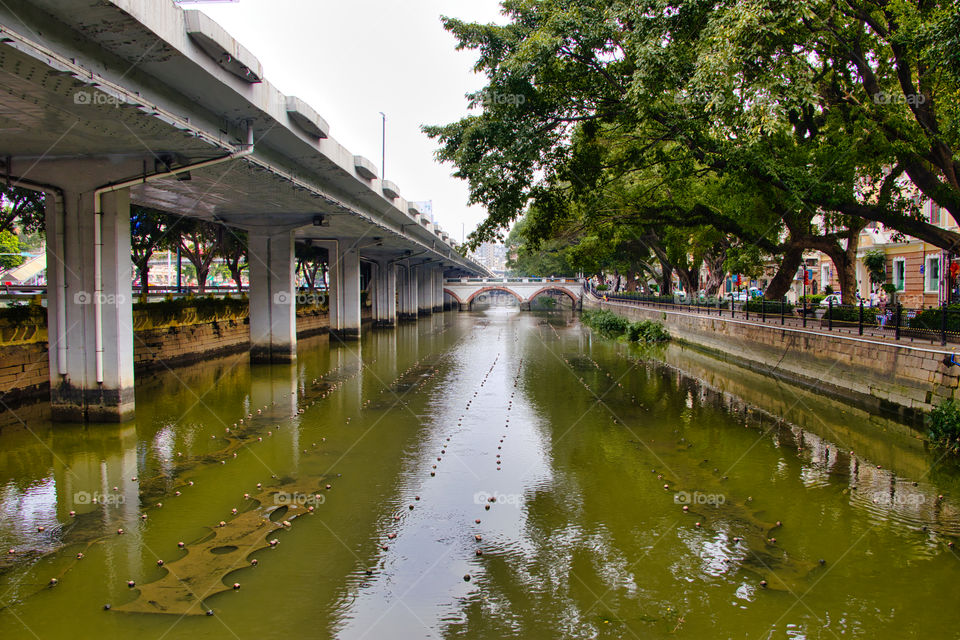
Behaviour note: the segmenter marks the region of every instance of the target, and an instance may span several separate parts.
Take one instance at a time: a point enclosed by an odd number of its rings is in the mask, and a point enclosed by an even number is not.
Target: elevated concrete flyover
[[[377,166],[337,144],[326,121],[301,99],[283,94],[268,82],[256,57],[203,13],[179,8],[170,0],[6,0],[0,10],[0,179],[47,193],[48,280],[52,406],[54,417],[75,420],[121,420],[133,414],[133,351],[129,203],[219,223],[248,231],[251,269],[251,357],[258,362],[288,362],[296,357],[294,242],[317,242],[330,252],[330,320],[332,333],[342,338],[357,338],[360,330],[359,261],[374,262],[374,314],[381,326],[442,307],[442,277],[489,274],[483,267],[459,254],[452,239],[400,196],[398,187],[377,177]]]
[[[463,277],[461,278],[448,278],[444,283],[444,294],[462,310],[468,310],[475,300],[489,292],[503,292],[513,296],[521,309],[529,310],[533,301],[539,296],[547,294],[557,294],[569,298],[575,310],[582,308],[583,290],[582,280],[571,278],[489,278]]]

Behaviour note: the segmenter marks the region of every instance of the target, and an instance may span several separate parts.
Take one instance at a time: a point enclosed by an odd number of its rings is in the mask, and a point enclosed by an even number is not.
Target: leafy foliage
[[[581,315],[582,322],[604,336],[614,338],[622,336],[629,341],[635,342],[650,343],[664,342],[670,339],[669,333],[661,323],[650,320],[643,320],[632,323],[622,316],[608,310],[584,310]]]
[[[859,306],[835,306],[831,308],[827,308],[823,316],[823,322],[832,319],[834,323],[839,323],[847,325],[859,325],[860,319],[860,310]],[[863,307],[863,324],[866,326],[874,326],[878,325],[878,319],[879,309],[872,307]]]
[[[624,334],[631,323],[624,317],[607,310],[584,310],[581,315],[581,321],[602,335],[609,337],[618,337]]]
[[[776,301],[754,298],[745,302],[744,306],[748,311],[758,313],[762,310],[764,314],[775,315],[779,315],[782,311],[786,314],[792,314],[794,309],[794,305],[790,303],[783,303],[781,307],[781,301]]]
[[[244,296],[239,298],[189,295],[178,298],[168,295],[164,300],[153,302],[134,302],[134,310],[149,312],[154,319],[161,322],[173,322],[180,318],[186,310],[195,309],[199,321],[213,321],[227,317],[246,316],[248,309],[248,299]]]
[[[661,323],[650,320],[643,320],[629,324],[624,335],[627,340],[635,342],[650,343],[667,342],[670,338],[669,333]]]
[[[485,205],[489,215],[469,240],[473,243],[497,237],[520,215],[530,217],[527,240],[563,239],[572,264],[617,270],[605,248],[622,245],[638,259],[658,262],[662,293],[669,293],[669,275],[675,271],[687,291],[712,288],[715,277],[699,283],[699,265],[749,273],[759,267],[759,254],[777,257],[781,264],[765,295],[777,300],[790,284],[806,250],[823,250],[835,263],[844,302],[854,302],[856,250],[859,233],[870,220],[950,250],[960,244],[960,234],[931,225],[919,215],[917,196],[926,196],[960,218],[960,75],[950,63],[960,55],[960,10],[952,0],[908,0],[881,3],[762,0],[724,3],[650,0],[507,0],[503,5],[508,24],[485,25],[444,18],[444,26],[458,39],[458,48],[477,52],[476,71],[486,75],[487,86],[468,97],[473,113],[459,122],[424,129],[440,143],[438,158],[455,165],[455,174],[469,182],[471,202]],[[491,96],[524,98],[492,101]]]
[[[928,431],[928,435],[933,446],[955,456],[960,454],[960,405],[954,399],[949,399],[942,402],[926,415],[926,420]]]
[[[877,249],[866,252],[863,261],[868,271],[871,283],[874,284],[883,284],[886,280],[886,253],[882,250]]]
[[[45,198],[44,193],[25,188],[5,185],[0,190],[0,231],[13,232],[15,229],[21,233],[34,233],[45,229]]]
[[[942,317],[943,312],[941,308],[933,307],[919,312],[912,318],[908,318],[908,326],[912,328],[937,331],[941,330],[943,318]],[[960,332],[960,304],[952,304],[947,306],[946,311],[947,312],[946,325],[947,331],[956,332]]]
[[[24,261],[23,256],[10,254],[20,254],[20,243],[18,237],[5,229],[0,232],[0,269],[10,269],[21,265]]]
[[[47,321],[47,312],[46,308],[42,306],[40,296],[33,296],[28,303],[14,302],[6,307],[0,307],[0,321],[4,321],[11,326],[26,326],[30,325],[45,326]]]

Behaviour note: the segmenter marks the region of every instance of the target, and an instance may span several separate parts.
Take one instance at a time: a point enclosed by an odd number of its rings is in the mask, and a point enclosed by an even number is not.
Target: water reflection
[[[474,313],[444,313],[383,331],[368,330],[359,344],[313,338],[301,342],[296,365],[251,366],[242,354],[140,381],[137,422],[129,425],[52,426],[36,419],[0,432],[0,541],[9,549],[0,566],[0,632],[4,638],[108,634],[190,639],[225,626],[240,636],[275,636],[278,629],[310,637],[819,637],[824,635],[949,636],[960,621],[954,609],[938,605],[956,582],[958,566],[948,543],[960,535],[954,473],[936,468],[911,429],[674,345],[650,351],[595,337],[567,313],[532,313],[505,306]],[[289,487],[309,487],[316,508],[287,524],[268,526],[257,545],[223,552],[232,560],[216,578],[218,595],[198,596],[216,617],[103,612],[103,604],[150,612],[149,588],[202,552],[211,536],[231,534],[247,514],[270,516],[278,505],[243,498]]]

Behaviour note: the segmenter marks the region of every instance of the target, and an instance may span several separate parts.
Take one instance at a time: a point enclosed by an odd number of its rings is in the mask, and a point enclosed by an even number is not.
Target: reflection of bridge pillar
[[[251,231],[249,237],[250,289],[249,303],[250,343],[250,361],[257,363],[275,363],[290,362],[296,359],[296,300],[295,277],[294,238],[292,231],[273,235]]]
[[[134,417],[134,398],[132,307],[132,272],[129,191],[125,189],[101,195],[101,215],[95,214],[95,196],[93,192],[65,191],[62,199],[48,193],[46,199],[47,256],[49,357],[51,388],[51,414],[54,420],[73,421],[123,421]]]
[[[376,263],[376,277],[375,282],[373,318],[375,325],[380,326],[391,327],[395,325],[397,316],[397,309],[396,300],[397,268],[395,264],[384,260]]]
[[[418,301],[418,314],[422,316],[432,314],[433,310],[433,290],[431,278],[431,269],[426,265],[420,265],[415,270],[417,279]]]
[[[328,251],[328,303],[330,334],[341,339],[356,339],[360,337],[361,316],[360,307],[360,257],[355,243],[344,239],[316,240],[314,242]]]
[[[291,364],[253,368],[251,372],[249,397],[251,410],[266,406],[262,419],[281,423],[297,417],[299,392],[298,379],[298,366]],[[300,451],[299,442],[299,432],[296,421],[292,421],[289,429],[276,430],[274,438],[282,438],[288,442],[292,457],[291,468],[295,468]]]
[[[418,281],[416,269],[408,264],[401,271],[402,277],[400,318],[404,320],[416,320],[418,313],[418,306],[419,302],[418,293]]]

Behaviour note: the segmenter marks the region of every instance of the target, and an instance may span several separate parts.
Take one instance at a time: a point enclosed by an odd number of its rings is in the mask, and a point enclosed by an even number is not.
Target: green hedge
[[[826,308],[822,321],[825,323],[831,318],[835,323],[852,324],[859,325],[860,310],[860,306],[835,306],[831,308]],[[875,307],[865,307],[863,309],[863,324],[866,326],[874,326],[878,325],[878,319],[879,309]]]
[[[911,328],[940,331],[941,327],[941,317],[942,313],[940,308],[933,307],[920,312],[914,317],[908,319],[908,326]],[[960,304],[955,304],[947,306],[947,331],[956,332],[960,331]]]
[[[228,316],[246,315],[248,308],[248,301],[246,296],[239,298],[206,296],[200,297],[189,295],[179,298],[169,296],[163,300],[155,302],[138,301],[133,304],[134,310],[147,312],[154,321],[162,323],[173,322],[180,318],[186,309],[196,309],[197,319],[203,321],[211,321]]]
[[[781,302],[755,298],[747,301],[744,305],[745,309],[750,312],[760,313],[762,309],[765,314],[772,315],[779,315],[782,309],[784,314],[792,314],[795,305],[788,303],[783,303],[781,308]]]
[[[0,307],[0,320],[12,326],[25,326],[30,325],[45,326],[47,319],[47,309],[41,305],[39,296],[34,296],[29,303],[23,303],[15,302],[6,307]]]

